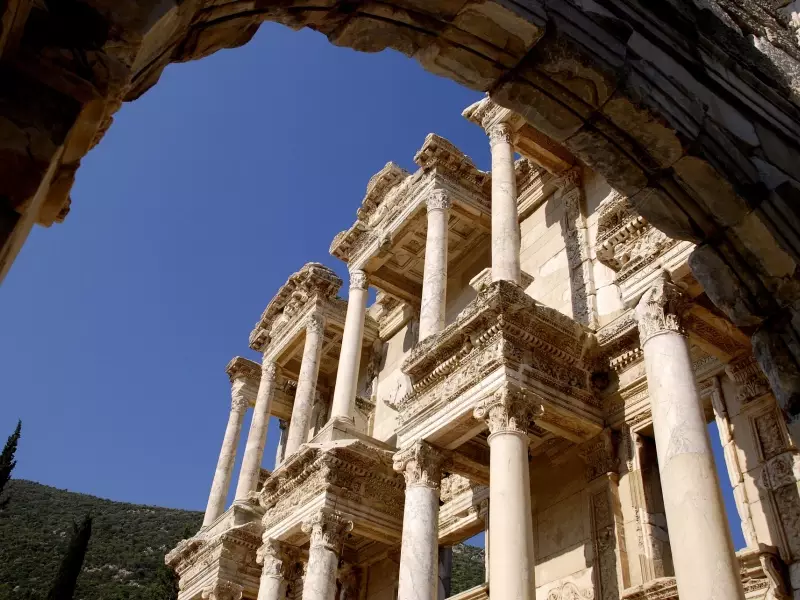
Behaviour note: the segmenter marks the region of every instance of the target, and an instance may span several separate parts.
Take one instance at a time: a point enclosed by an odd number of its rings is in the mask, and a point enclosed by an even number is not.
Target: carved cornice
[[[485,98],[469,106],[462,112],[462,116],[468,120],[478,125],[487,131],[495,124],[503,122],[508,122],[522,119],[510,110],[501,106],[496,103],[487,95]]]
[[[376,223],[382,219],[396,199],[398,188],[409,177],[409,173],[394,163],[390,162],[369,180],[365,196],[357,213],[357,220],[349,229],[336,235],[329,249],[331,255],[348,263],[358,252],[362,248],[366,241],[364,236],[372,231]]]
[[[293,316],[297,315],[310,300],[317,299],[330,301],[335,299],[338,292],[342,285],[342,280],[330,269],[319,263],[307,263],[302,269],[291,276],[269,303],[250,335],[250,347],[256,351],[263,352],[272,338],[278,336],[281,329],[285,327],[291,320]]]
[[[641,347],[651,338],[662,333],[673,332],[684,335],[685,331],[683,327],[682,318],[684,313],[688,307],[687,299],[677,286],[670,282],[666,273],[662,272],[652,287],[642,296],[635,310],[635,316],[639,330]]]
[[[321,510],[302,523],[302,531],[310,535],[310,548],[324,548],[339,553],[349,532],[353,529],[353,521],[348,519],[339,513]]]
[[[434,171],[447,179],[480,193],[486,193],[491,175],[478,169],[469,157],[448,140],[431,132],[426,138],[422,146],[415,156],[413,161],[425,172]]]
[[[259,504],[266,510],[262,522],[265,530],[286,519],[291,518],[297,507],[306,504],[313,498],[325,492],[333,493],[340,498],[360,502],[368,501],[374,509],[396,519],[401,519],[403,511],[403,480],[392,469],[392,452],[374,447],[352,439],[345,444],[330,447],[314,444],[307,445],[281,465],[264,484],[259,494]]]
[[[232,383],[238,379],[242,379],[250,381],[259,381],[261,377],[261,367],[255,362],[237,355],[226,366],[226,371]]]
[[[533,300],[512,282],[499,281],[486,286],[447,328],[416,345],[403,363],[402,370],[411,377],[412,391],[394,403],[402,423],[406,422],[432,405],[446,403],[481,382],[487,374],[502,366],[516,372],[524,372],[525,376],[555,393],[598,408],[601,402],[591,389],[589,372],[584,362],[589,337],[586,329],[568,317]]]
[[[492,435],[502,433],[517,433],[527,436],[531,431],[534,425],[534,419],[544,413],[541,403],[536,402],[535,397],[528,392],[506,383],[489,397],[478,404],[474,410],[475,419],[485,420]]]
[[[393,467],[395,471],[402,473],[405,479],[407,488],[416,487],[426,487],[439,490],[442,476],[442,468],[448,459],[446,454],[425,442],[419,442],[395,454],[393,458]]]

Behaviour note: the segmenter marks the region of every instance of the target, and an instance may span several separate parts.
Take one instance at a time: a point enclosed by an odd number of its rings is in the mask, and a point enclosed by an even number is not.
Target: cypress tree
[[[11,477],[11,473],[16,465],[16,461],[14,457],[21,431],[21,421],[18,421],[17,427],[7,441],[0,456],[0,510],[4,509],[10,501],[10,497],[6,497],[3,501],[2,497],[4,489]]]
[[[91,537],[92,519],[91,515],[86,515],[81,525],[73,524],[73,532],[67,548],[51,588],[47,596],[47,600],[72,600],[78,577],[81,572],[90,537]]]

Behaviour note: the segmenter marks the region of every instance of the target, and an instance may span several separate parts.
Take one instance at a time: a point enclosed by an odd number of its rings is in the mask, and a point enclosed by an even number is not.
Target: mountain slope
[[[39,600],[44,598],[55,574],[74,522],[78,522],[88,512],[94,517],[93,533],[74,600],[150,600],[158,565],[162,563],[164,554],[188,533],[198,531],[203,513],[117,502],[62,490],[23,480],[13,480],[9,484],[12,500],[6,511],[0,513],[0,600]],[[453,579],[453,594],[483,582],[483,549],[460,545],[454,549]]]

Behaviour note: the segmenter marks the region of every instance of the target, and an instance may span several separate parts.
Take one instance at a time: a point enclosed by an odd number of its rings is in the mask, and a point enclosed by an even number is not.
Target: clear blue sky
[[[325,262],[344,276],[345,266],[327,254],[333,235],[351,225],[370,176],[391,160],[413,170],[413,156],[429,132],[439,133],[467,152],[481,168],[489,169],[489,147],[484,133],[461,117],[460,111],[481,96],[423,71],[417,63],[391,51],[371,56],[333,47],[318,34],[265,24],[250,44],[191,63],[171,66],[147,95],[123,107],[102,143],[85,158],[72,193],[73,208],[64,225],[35,229],[0,291],[0,312],[5,320],[0,345],[0,438],[22,417],[23,433],[15,476],[117,500],[203,510],[230,405],[230,387],[223,367],[235,354],[258,358],[247,346],[248,334],[268,301],[288,276],[307,261]],[[266,453],[272,457],[278,436],[271,429]]]

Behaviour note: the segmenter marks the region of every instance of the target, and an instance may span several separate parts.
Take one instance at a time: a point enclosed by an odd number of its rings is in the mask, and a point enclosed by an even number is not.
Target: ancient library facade
[[[419,168],[412,174],[390,162],[370,179],[352,227],[333,238],[329,253],[349,266],[348,300],[341,299],[343,281],[328,267],[314,262],[300,266],[269,302],[249,337],[249,346],[263,355],[260,364],[237,356],[226,366],[232,389],[231,408],[201,530],[167,554],[166,562],[180,574],[180,600],[441,600],[445,598],[510,600],[783,599],[800,586],[800,463],[787,426],[768,383],[754,359],[750,339],[711,303],[686,262],[696,246],[661,233],[636,211],[627,197],[561,149],[553,149],[518,115],[487,98],[464,110],[464,117],[485,130],[492,157],[491,172],[484,172],[448,140],[430,133],[413,159]],[[486,531],[485,583],[457,593],[449,589],[453,545]],[[747,547],[735,553],[720,487],[731,486]],[[281,435],[273,472],[262,468],[268,423],[279,418]],[[708,426],[713,420],[724,452],[727,480],[718,479]],[[239,439],[247,435],[238,477],[233,473]],[[240,431],[248,410],[253,410],[250,431]],[[235,501],[225,504],[235,482]]]

